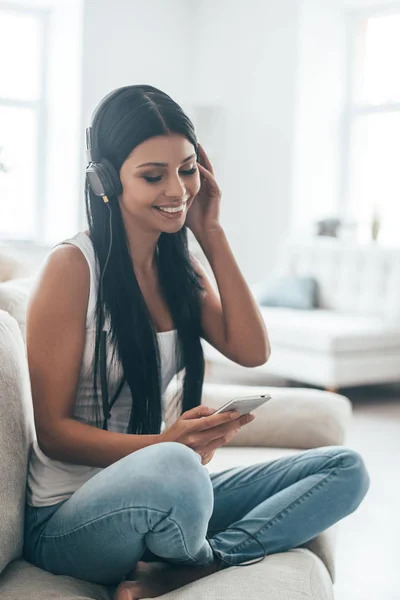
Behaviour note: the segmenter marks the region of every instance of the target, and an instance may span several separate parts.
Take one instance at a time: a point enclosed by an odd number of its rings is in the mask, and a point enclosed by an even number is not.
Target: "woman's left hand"
[[[201,237],[206,237],[210,232],[221,228],[219,219],[221,196],[221,192],[215,179],[213,167],[203,147],[199,144],[199,154],[198,167],[200,174],[201,187],[198,193],[195,197],[188,211],[185,223],[200,242]]]

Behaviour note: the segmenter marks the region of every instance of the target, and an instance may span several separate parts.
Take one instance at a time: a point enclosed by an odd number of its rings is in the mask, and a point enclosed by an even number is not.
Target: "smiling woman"
[[[161,509],[155,512],[164,519],[179,499],[186,499],[176,518],[187,518],[184,543],[171,544],[171,539],[180,539],[175,520],[157,552],[174,562],[196,566],[194,579],[216,570],[218,560],[205,536],[212,498],[212,485],[203,466],[210,461],[216,449],[228,443],[253,416],[228,413],[213,415],[211,409],[201,405],[204,370],[202,339],[206,339],[229,358],[249,367],[264,363],[269,357],[269,341],[261,314],[235,261],[219,219],[221,194],[205,150],[198,144],[192,123],[180,107],[168,95],[150,85],[132,85],[114,91],[101,102],[87,131],[86,208],[89,229],[55,247],[44,267],[30,303],[27,322],[27,346],[37,435],[29,466],[25,550],[29,560],[54,573],[61,573],[100,583],[119,583],[140,559],[147,541],[136,509],[153,502],[161,491]],[[191,229],[206,254],[218,283],[219,293],[214,290],[203,269],[188,251],[187,228]],[[184,376],[179,394],[167,405],[165,391],[176,374]],[[150,597],[148,588],[116,591],[118,600]],[[83,553],[70,552],[71,532],[82,531],[78,544]],[[96,528],[95,540],[86,526],[100,519],[108,529]],[[168,477],[160,479],[155,471],[146,477],[152,464]],[[141,508],[147,524],[154,518]],[[174,476],[185,475],[176,487]],[[202,514],[198,518],[196,502],[200,502]],[[135,490],[145,495],[134,498]],[[117,529],[122,514],[122,530]]]

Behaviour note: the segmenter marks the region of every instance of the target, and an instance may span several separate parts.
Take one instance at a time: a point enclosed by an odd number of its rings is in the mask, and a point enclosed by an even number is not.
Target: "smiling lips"
[[[156,206],[155,208],[160,211],[163,212],[172,214],[184,211],[186,207],[187,201],[184,201],[184,202],[178,205],[172,206],[166,206],[168,205],[160,206]]]

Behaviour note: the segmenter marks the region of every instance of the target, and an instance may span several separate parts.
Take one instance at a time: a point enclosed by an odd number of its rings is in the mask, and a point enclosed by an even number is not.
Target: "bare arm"
[[[138,435],[109,432],[74,420],[73,415],[86,334],[86,317],[90,286],[89,268],[80,250],[73,246],[61,246],[51,254],[29,304],[27,319],[27,347],[36,429],[39,446],[46,455],[57,460],[97,467],[105,467],[139,449],[162,441],[161,435]]]
[[[201,265],[197,261],[196,268],[201,275],[203,284],[205,288],[202,313],[202,322],[204,338],[229,359],[245,367],[254,367],[264,364],[270,356],[270,345],[264,320],[241,272],[234,257],[225,234],[221,226],[203,238],[198,235],[198,240],[211,266],[217,282],[219,294],[215,291],[210,279]]]

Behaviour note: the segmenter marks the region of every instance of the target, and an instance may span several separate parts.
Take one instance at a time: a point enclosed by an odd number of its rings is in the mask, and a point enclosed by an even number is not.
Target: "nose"
[[[165,196],[172,198],[180,199],[184,197],[186,193],[186,189],[181,178],[177,175],[168,178],[165,192]]]

